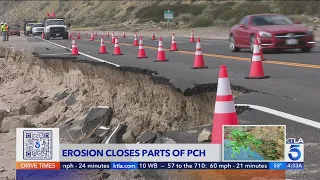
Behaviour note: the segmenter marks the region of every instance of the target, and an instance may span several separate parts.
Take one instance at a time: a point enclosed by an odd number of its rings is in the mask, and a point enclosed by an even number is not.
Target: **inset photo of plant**
[[[251,161],[255,160],[258,161],[279,161],[284,160],[285,142],[285,136],[286,132],[285,129],[285,125],[264,125],[260,126],[256,125],[235,125],[231,126],[223,126],[223,135],[224,139],[223,144],[223,159],[226,161],[239,161],[237,160],[246,161],[246,160]]]

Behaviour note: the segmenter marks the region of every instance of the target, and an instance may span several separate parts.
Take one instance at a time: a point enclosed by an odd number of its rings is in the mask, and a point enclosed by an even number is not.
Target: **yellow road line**
[[[272,64],[283,65],[287,66],[300,67],[316,69],[320,69],[320,65],[306,64],[299,63],[295,63],[280,61],[273,60],[269,60],[267,61],[263,61],[263,63]],[[224,59],[229,59],[241,61],[251,61],[251,58],[247,58],[234,56],[221,55],[217,54],[213,54],[203,53],[204,56],[210,57],[214,57]],[[178,53],[194,55],[194,52],[188,51],[181,50],[177,51],[172,51]],[[158,50],[158,47],[144,46],[144,48],[156,50]],[[119,44],[127,46],[134,46],[131,44],[123,43],[119,43]],[[165,51],[169,51],[171,49],[164,49]],[[100,42],[99,40],[95,40],[96,42]],[[104,41],[110,43],[112,43],[109,41]],[[86,40],[91,40],[89,39],[83,39]]]

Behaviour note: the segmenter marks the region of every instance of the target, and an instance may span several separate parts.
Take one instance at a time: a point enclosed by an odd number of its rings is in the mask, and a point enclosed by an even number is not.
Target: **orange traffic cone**
[[[72,38],[70,31],[68,37],[68,38]]]
[[[118,42],[118,37],[113,38],[115,39],[114,51],[113,56],[118,55],[123,55],[121,52],[120,46]]]
[[[154,30],[152,33],[152,37],[151,40],[156,40],[155,34]]]
[[[125,32],[123,30],[123,33],[122,38],[126,38]]]
[[[92,31],[91,36],[90,42],[91,41],[95,41],[94,35]]]
[[[197,39],[196,48],[194,62],[194,67],[193,65],[192,69],[202,69],[207,68],[209,67],[205,66],[204,59],[202,52],[201,43],[200,45],[200,40],[199,38]]]
[[[79,55],[78,49],[74,38],[72,41],[72,55]]]
[[[138,54],[137,58],[139,59],[140,58],[148,58],[148,56],[146,56],[145,50],[144,50],[142,37],[140,37],[139,47]]]
[[[110,36],[108,31],[106,34],[106,37],[109,37]]]
[[[175,36],[173,32],[172,34],[172,38],[171,47],[170,51],[178,51],[176,42],[175,41]]]
[[[77,39],[81,39],[80,32],[78,32]]]
[[[231,89],[228,74],[227,69],[225,65],[221,65],[220,68],[218,82],[216,95],[216,99],[214,113],[212,130],[212,134],[211,143],[214,144],[222,144],[223,138],[222,140],[223,125],[239,125],[237,114],[235,108],[235,106]]]
[[[257,39],[255,39],[255,43],[254,46],[252,59],[251,66],[250,75],[245,77],[245,79],[261,79],[270,78],[270,76],[268,76],[264,75],[264,71],[263,66],[261,59],[261,57],[259,45]]]
[[[190,39],[189,43],[194,43],[195,41],[194,36],[194,32],[192,30]]]
[[[108,52],[107,52],[104,40],[103,36],[102,35],[101,40],[100,49],[99,54],[108,54]]]
[[[135,32],[134,39],[133,46],[139,46],[139,43],[137,38],[137,34]]]
[[[257,37],[256,37],[258,41],[260,52],[261,56],[261,60],[263,61],[266,60],[264,57],[263,51],[261,43],[260,35],[258,34],[257,33]]]
[[[42,32],[42,39],[45,39],[44,32]]]
[[[157,60],[153,61],[156,62],[163,62],[170,61],[166,59],[166,57],[163,46],[162,37],[159,38],[158,52],[157,56]]]
[[[111,42],[114,43],[115,43],[114,31],[113,33],[112,31],[112,38]]]

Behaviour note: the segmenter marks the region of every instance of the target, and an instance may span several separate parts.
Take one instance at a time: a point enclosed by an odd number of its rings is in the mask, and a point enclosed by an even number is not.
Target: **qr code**
[[[52,158],[52,131],[50,130],[24,130],[23,133],[23,146],[24,160],[51,160]]]

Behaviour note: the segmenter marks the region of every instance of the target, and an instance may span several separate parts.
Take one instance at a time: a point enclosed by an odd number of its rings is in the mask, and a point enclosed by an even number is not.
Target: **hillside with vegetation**
[[[0,1],[0,12],[8,17],[8,22],[12,24],[22,24],[24,20],[33,19],[42,20],[47,12],[54,13],[58,16],[63,16],[71,23],[73,28],[86,28],[88,27],[96,29],[105,30],[112,28],[116,30],[149,30],[157,28],[167,28],[167,21],[163,19],[163,12],[168,9],[174,12],[175,19],[170,24],[171,29],[185,29],[199,27],[209,27],[213,26],[227,28],[237,23],[243,15],[258,13],[279,13],[289,15],[293,20],[312,25],[317,25],[320,20],[320,1],[260,1],[256,0],[238,1],[216,1],[212,0],[202,1],[195,0],[187,1],[182,0],[178,1],[128,1],[74,1],[59,0],[55,1]]]

